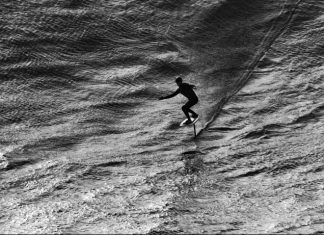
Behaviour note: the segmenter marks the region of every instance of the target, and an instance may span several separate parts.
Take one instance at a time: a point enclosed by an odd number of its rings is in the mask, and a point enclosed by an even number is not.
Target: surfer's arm
[[[180,89],[177,89],[175,92],[167,96],[161,97],[160,96],[159,100],[168,99],[173,97],[180,93]]]

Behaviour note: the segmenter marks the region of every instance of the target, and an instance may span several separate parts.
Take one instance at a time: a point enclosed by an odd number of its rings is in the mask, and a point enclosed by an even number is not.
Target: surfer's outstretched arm
[[[173,97],[180,93],[180,89],[177,89],[175,92],[167,96],[161,97],[160,96],[159,100],[168,99]]]

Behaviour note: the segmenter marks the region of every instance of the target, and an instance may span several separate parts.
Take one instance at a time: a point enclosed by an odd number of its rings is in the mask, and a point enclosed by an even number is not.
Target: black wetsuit
[[[195,86],[187,83],[182,83],[178,85],[179,87],[173,94],[163,97],[163,99],[166,99],[171,98],[175,96],[180,93],[186,97],[187,99],[188,97],[188,101],[182,108],[182,109],[188,120],[190,120],[189,112],[193,114],[193,118],[199,117],[198,116],[198,114],[197,114],[189,108],[198,103],[198,98],[194,91],[193,92],[193,88],[195,88]]]

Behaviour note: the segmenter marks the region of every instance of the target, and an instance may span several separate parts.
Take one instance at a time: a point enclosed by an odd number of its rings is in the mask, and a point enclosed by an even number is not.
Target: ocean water
[[[3,0],[0,4],[0,62],[1,92],[0,126],[0,233],[153,233],[157,232],[196,233],[311,233],[324,231],[324,211],[323,109],[324,2],[319,0],[217,0],[167,0],[126,1],[74,0],[13,1]],[[180,107],[187,101],[182,97],[159,101],[159,97],[173,92],[176,88],[174,81],[176,76],[182,76],[185,81],[196,85],[199,102],[194,108],[201,116],[197,125],[198,137],[193,139],[193,128],[180,128],[179,123],[185,118]]]

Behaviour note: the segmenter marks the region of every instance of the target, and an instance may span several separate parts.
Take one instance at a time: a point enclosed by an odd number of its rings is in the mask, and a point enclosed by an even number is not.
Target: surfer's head
[[[181,77],[177,77],[175,81],[177,84],[178,85],[182,84],[182,78]]]

